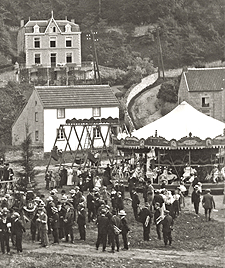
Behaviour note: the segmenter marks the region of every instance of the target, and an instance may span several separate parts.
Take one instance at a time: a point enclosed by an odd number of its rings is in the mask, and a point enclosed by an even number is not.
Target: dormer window
[[[70,24],[66,24],[65,27],[65,32],[71,32],[71,25]]]
[[[34,33],[39,33],[40,31],[39,32],[40,27],[36,24],[35,26],[34,24],[33,30],[34,28]]]

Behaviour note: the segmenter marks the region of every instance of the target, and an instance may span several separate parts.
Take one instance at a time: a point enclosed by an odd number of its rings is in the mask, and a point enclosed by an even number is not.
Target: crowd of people
[[[150,241],[150,226],[154,223],[156,227],[157,239],[162,240],[165,246],[172,244],[172,232],[175,219],[179,216],[182,207],[185,207],[184,197],[188,192],[183,182],[176,186],[174,191],[168,191],[163,183],[159,189],[154,189],[152,182],[146,176],[140,177],[138,171],[142,169],[140,163],[131,173],[126,163],[122,170],[119,166],[115,171],[109,164],[100,175],[90,169],[83,171],[79,168],[75,171],[69,171],[63,166],[57,174],[52,171],[46,172],[45,180],[46,184],[47,196],[41,193],[37,194],[31,191],[23,192],[6,193],[1,201],[0,218],[0,232],[1,250],[3,254],[10,251],[10,239],[12,244],[16,249],[18,253],[22,252],[22,236],[28,221],[31,235],[31,241],[35,243],[39,242],[42,247],[48,247],[51,240],[53,244],[58,244],[63,241],[69,243],[75,243],[75,235],[74,227],[77,226],[80,241],[86,241],[87,224],[98,230],[96,244],[95,244],[97,251],[102,243],[102,250],[106,252],[106,247],[110,246],[111,252],[120,251],[120,236],[122,237],[123,245],[123,250],[129,250],[128,235],[130,228],[127,216],[127,205],[132,207],[133,215],[128,217],[133,217],[136,221],[141,223],[143,228],[143,241]],[[207,189],[207,193],[202,197],[202,203],[205,210],[206,217],[209,221],[212,208],[215,208],[215,203],[211,194]],[[195,211],[198,215],[201,190],[201,185],[195,180],[194,190],[191,196],[191,200],[194,204]],[[126,193],[124,182],[125,178],[128,183],[128,189],[129,193]]]

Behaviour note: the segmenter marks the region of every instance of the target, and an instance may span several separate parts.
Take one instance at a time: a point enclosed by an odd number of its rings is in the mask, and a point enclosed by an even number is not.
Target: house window
[[[69,24],[65,25],[65,32],[71,32],[71,26],[72,25]]]
[[[35,54],[35,60],[34,58],[35,64],[40,64],[41,62],[41,54],[37,53],[39,54]]]
[[[35,101],[35,106],[37,106],[37,101]]]
[[[35,122],[38,122],[38,112],[35,112]]]
[[[62,140],[65,139],[64,129],[62,128],[58,129],[57,130],[57,139],[58,139]]]
[[[52,32],[56,32],[56,28],[55,25],[52,29]]]
[[[56,37],[50,37],[50,47],[56,47]]]
[[[36,24],[33,28],[34,29],[34,33],[39,33],[40,31],[39,32],[40,27]]]
[[[92,113],[93,117],[100,117],[101,115],[101,108],[99,107],[94,107],[96,108],[92,108]]]
[[[50,59],[51,63],[51,67],[55,67],[56,65],[56,53],[51,53]]]
[[[63,118],[65,118],[65,109],[63,108],[59,108],[61,109],[57,109],[57,117],[58,119]]]
[[[36,48],[40,48],[40,38],[39,37],[35,37],[34,40],[34,47]]]
[[[204,108],[205,107],[209,107],[209,97],[202,97],[202,107]]]
[[[66,63],[72,63],[72,53],[66,53]]]
[[[72,38],[70,37],[66,37],[66,47],[72,47]]]
[[[93,130],[93,138],[101,138],[101,133],[100,135],[101,131],[101,130],[99,126],[98,127],[94,127]]]
[[[39,141],[39,131],[37,131],[39,130],[35,131],[35,141]]]

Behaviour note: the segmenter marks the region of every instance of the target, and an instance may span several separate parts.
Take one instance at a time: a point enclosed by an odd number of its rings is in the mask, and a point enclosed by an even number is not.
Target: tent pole
[[[191,150],[189,148],[189,165],[191,168]]]

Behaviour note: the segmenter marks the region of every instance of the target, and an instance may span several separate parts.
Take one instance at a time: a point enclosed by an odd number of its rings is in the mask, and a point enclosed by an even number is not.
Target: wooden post
[[[163,79],[165,79],[164,63],[163,60],[162,52],[162,48],[159,34],[159,29],[157,26],[157,35],[158,43],[160,58],[161,64],[163,75]]]

